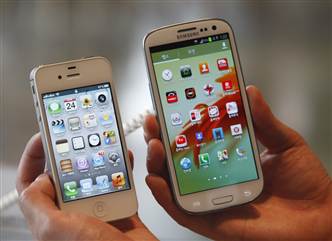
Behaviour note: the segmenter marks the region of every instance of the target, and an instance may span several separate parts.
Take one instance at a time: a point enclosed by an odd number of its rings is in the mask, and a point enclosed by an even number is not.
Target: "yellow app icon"
[[[120,187],[125,185],[125,180],[123,172],[116,172],[118,173],[113,173],[112,176],[112,183],[114,187]]]

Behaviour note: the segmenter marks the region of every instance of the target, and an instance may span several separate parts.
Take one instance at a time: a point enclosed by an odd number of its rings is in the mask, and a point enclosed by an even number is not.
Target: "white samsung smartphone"
[[[147,64],[150,77],[150,88],[161,129],[162,140],[166,149],[168,167],[176,202],[183,209],[191,213],[201,213],[238,205],[250,202],[259,196],[263,187],[263,179],[258,150],[255,139],[252,121],[238,55],[233,32],[229,24],[221,19],[208,19],[164,27],[153,31],[145,37],[144,46]]]
[[[66,62],[40,66],[32,70],[30,76],[31,84],[38,121],[42,136],[45,154],[52,175],[57,196],[58,206],[65,211],[82,213],[99,218],[104,221],[110,221],[129,217],[137,212],[137,202],[130,161],[128,155],[125,140],[112,78],[111,63],[103,57],[92,57]]]

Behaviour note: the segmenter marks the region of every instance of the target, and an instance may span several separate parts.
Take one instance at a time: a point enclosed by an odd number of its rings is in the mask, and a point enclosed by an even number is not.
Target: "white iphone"
[[[263,179],[258,150],[255,139],[253,126],[233,31],[228,23],[219,19],[209,19],[163,27],[153,31],[145,37],[144,46],[150,81],[150,87],[161,130],[161,137],[166,150],[168,167],[175,199],[179,206],[190,213],[202,213],[247,203],[253,200],[259,196],[263,187]]]
[[[69,212],[78,212],[93,216],[105,221],[109,221],[129,217],[137,212],[137,202],[130,161],[128,155],[112,78],[112,72],[110,62],[102,57],[93,57],[60,63],[40,66],[32,70],[30,75],[31,85],[37,116],[42,137],[45,154],[53,179],[59,208]]]

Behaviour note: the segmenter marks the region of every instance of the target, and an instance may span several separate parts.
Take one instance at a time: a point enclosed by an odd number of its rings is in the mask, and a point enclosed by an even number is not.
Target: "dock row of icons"
[[[83,193],[90,193],[94,191],[95,189],[97,190],[101,190],[110,188],[110,183],[108,175],[100,175],[102,176],[97,176],[95,179],[95,185],[93,185],[93,179],[91,178],[81,179],[79,182],[81,189],[79,190]],[[72,181],[68,182],[64,182],[64,193],[66,197],[75,198],[78,194],[79,191],[78,186],[76,181]],[[126,184],[123,172],[112,173],[111,177],[112,183],[111,181],[112,186],[116,188],[120,188],[124,186]]]
[[[211,162],[210,155],[209,153],[203,153],[198,155],[199,165],[201,167],[206,167],[210,166]],[[192,161],[190,158],[186,157],[183,157],[180,162],[180,167],[183,169],[181,170],[187,171],[191,169],[192,167]],[[216,157],[218,161],[223,162],[227,161],[229,158],[228,150],[226,149],[222,149],[224,150],[217,151],[217,153]],[[246,154],[246,150],[242,147],[241,146],[236,148],[236,152],[237,156],[241,158],[245,156]]]

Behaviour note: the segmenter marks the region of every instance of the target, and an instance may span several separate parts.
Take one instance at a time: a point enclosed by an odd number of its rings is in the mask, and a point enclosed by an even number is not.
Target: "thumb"
[[[278,153],[287,149],[293,146],[304,142],[301,136],[295,131],[284,124],[274,116],[270,108],[264,99],[257,87],[251,86],[247,86],[247,92],[251,108],[252,116],[254,124],[255,133],[259,141],[267,148],[270,153]]]

